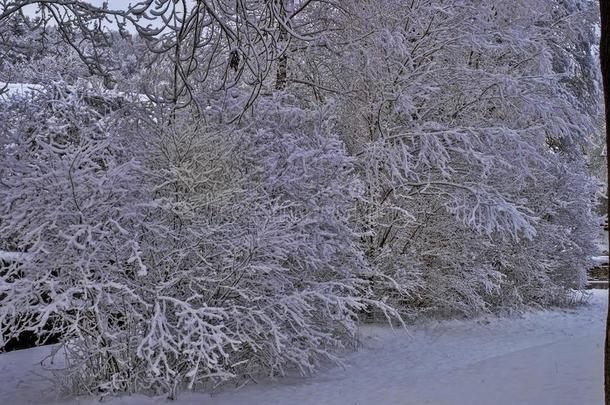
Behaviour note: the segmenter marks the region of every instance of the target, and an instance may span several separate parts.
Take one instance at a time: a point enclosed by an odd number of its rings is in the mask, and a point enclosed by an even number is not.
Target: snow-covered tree
[[[539,263],[563,263],[563,278],[550,276],[561,271],[556,267],[532,266],[527,273],[532,277],[547,277],[550,281],[538,290],[543,296],[552,285],[581,288],[596,221],[590,209],[596,190],[587,172],[582,147],[595,132],[595,97],[583,98],[587,88],[594,88],[595,78],[581,73],[592,68],[581,48],[593,26],[586,13],[546,1],[500,2],[397,2],[391,0],[378,2],[354,1],[345,4],[334,20],[335,30],[315,52],[304,53],[303,62],[293,68],[302,75],[294,81],[312,90],[312,98],[320,99],[319,93],[338,101],[337,132],[341,133],[350,154],[357,159],[357,168],[365,188],[366,203],[361,204],[359,219],[365,235],[361,243],[371,265],[400,283],[381,285],[409,310],[416,308],[440,308],[444,312],[477,313],[493,305],[486,297],[504,291],[509,277],[485,253],[489,248],[502,254],[506,262],[515,267],[523,258],[510,247],[515,242],[518,252],[526,252],[531,243],[545,245]],[[563,250],[550,232],[543,232],[550,217],[574,248]],[[543,217],[541,206],[551,211],[564,206],[575,207],[569,215]],[[583,194],[577,198],[560,184],[578,183]],[[546,301],[547,297],[529,295],[524,304]],[[587,235],[572,230],[593,227]],[[565,278],[580,282],[564,284]],[[569,266],[574,276],[565,274]]]
[[[17,39],[12,31],[20,5],[38,3],[39,30],[60,35],[65,52],[59,57],[16,58],[0,67],[1,78],[18,71],[21,81],[40,84],[34,91],[0,99],[0,250],[5,252],[0,273],[0,342],[28,331],[42,336],[60,335],[67,362],[66,375],[74,390],[110,394],[122,392],[164,392],[173,397],[183,388],[207,389],[225,381],[248,381],[262,374],[277,376],[294,369],[308,374],[354,340],[358,319],[378,311],[387,316],[462,316],[568,303],[583,286],[599,222],[592,210],[599,185],[590,175],[589,149],[599,127],[598,78],[590,47],[594,33],[590,3],[575,0],[451,1],[350,0],[338,3],[306,0],[177,2],[162,0],[115,11],[80,1],[5,1],[0,10],[0,39],[6,44]]]
[[[259,100],[257,117],[235,128],[193,120],[193,115],[163,108],[138,114],[138,104],[99,111],[106,93],[57,83],[38,94],[2,103],[2,144],[0,233],[3,245],[23,254],[21,260],[13,261],[0,274],[0,337],[9,338],[23,331],[61,333],[68,374],[75,390],[107,393],[143,391],[164,392],[174,396],[179,389],[266,374],[274,376],[295,368],[306,374],[314,371],[322,359],[337,360],[336,351],[355,338],[357,314],[374,304],[391,314],[392,310],[370,300],[366,281],[370,273],[357,242],[357,235],[349,220],[361,189],[340,141],[330,133],[324,111],[305,111],[288,95]]]

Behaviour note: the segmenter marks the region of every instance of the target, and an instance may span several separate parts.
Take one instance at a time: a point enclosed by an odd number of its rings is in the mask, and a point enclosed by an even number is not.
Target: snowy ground
[[[32,92],[41,91],[45,88],[41,85],[22,83],[12,83],[0,82],[0,101],[5,99],[11,96],[24,96]]]
[[[545,311],[509,319],[486,319],[429,323],[412,328],[409,333],[382,327],[363,327],[363,348],[347,357],[345,369],[333,368],[312,378],[292,378],[273,383],[265,383],[249,386],[237,391],[228,391],[211,396],[206,394],[183,394],[177,403],[181,405],[310,404],[416,404],[453,405],[502,404],[571,405],[601,404],[603,375],[602,360],[604,325],[607,302],[605,290],[594,290],[590,305],[567,311]],[[0,354],[0,403],[13,405],[50,403],[56,400],[51,383],[38,363],[48,348]],[[169,404],[165,399],[138,396],[103,401],[111,405]],[[94,404],[94,399],[72,399],[58,402],[62,404]]]

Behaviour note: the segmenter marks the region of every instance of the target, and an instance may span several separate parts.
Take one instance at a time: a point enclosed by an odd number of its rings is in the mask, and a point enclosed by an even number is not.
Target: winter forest
[[[599,3],[591,0],[153,0],[140,1],[0,0],[0,360],[29,339],[33,346],[45,345],[61,367],[53,371],[53,383],[63,395],[111,400],[128,396],[180,399],[196,393],[236,392],[269,380],[276,384],[299,375],[315,378],[361,350],[364,330],[400,331],[405,350],[416,350],[418,325],[435,323],[504,325],[500,319],[529,319],[542,313],[562,316],[593,307],[597,299],[587,288],[587,272],[604,253],[604,208],[607,182],[602,89],[599,65]],[[404,369],[417,368],[417,360],[403,361]]]

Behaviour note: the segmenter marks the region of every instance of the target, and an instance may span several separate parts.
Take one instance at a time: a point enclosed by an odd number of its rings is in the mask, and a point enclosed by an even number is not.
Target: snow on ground
[[[0,100],[13,96],[25,96],[29,93],[43,90],[45,88],[41,85],[24,83],[12,83],[0,82]]]
[[[376,326],[362,328],[362,349],[347,356],[345,368],[333,368],[310,378],[286,378],[276,382],[251,385],[237,391],[226,390],[213,395],[192,393],[182,394],[177,402],[170,402],[162,398],[126,397],[103,401],[112,405],[176,404],[180,405],[345,404],[412,404],[457,405],[498,404],[574,405],[599,404],[603,403],[603,340],[607,301],[607,290],[593,290],[590,305],[562,311],[541,311],[513,318],[486,318],[469,321],[430,322],[412,327],[409,332]],[[13,405],[51,403],[55,398],[48,375],[38,363],[50,349],[39,348],[0,355],[0,402]],[[99,402],[92,398],[63,400],[61,404],[94,404]]]
[[[45,90],[43,85],[27,83],[9,83],[0,81],[0,101],[16,96],[21,97],[26,97],[33,93],[43,91]],[[105,94],[110,96],[119,97],[132,101],[150,102],[150,101],[147,95],[138,93],[133,93],[110,90],[100,88],[99,90],[100,94]]]

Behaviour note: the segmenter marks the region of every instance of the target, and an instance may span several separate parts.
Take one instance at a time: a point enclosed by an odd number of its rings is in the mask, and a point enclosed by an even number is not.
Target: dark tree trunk
[[[610,0],[600,0],[601,31],[600,52],[600,58],[603,83],[606,124],[606,141],[607,151],[610,143],[610,49]],[[605,404],[610,405],[610,306],[609,308],[606,324],[606,333],[604,351],[604,382]],[[610,170],[610,160],[607,156],[607,165]],[[608,204],[608,210],[610,210],[610,198]],[[608,290],[610,299],[610,287]]]
[[[282,90],[285,89],[287,80],[287,62],[288,64],[287,50],[285,50],[278,60],[277,67],[275,88],[278,90]],[[278,38],[281,45],[287,40],[288,36],[287,30],[283,24],[278,22],[279,34]],[[280,10],[279,18],[286,23],[286,10],[284,0],[280,0],[279,6]]]
[[[278,60],[278,65],[276,79],[276,86],[275,86],[277,90],[281,90],[285,89],[287,80],[287,55],[283,54]]]

